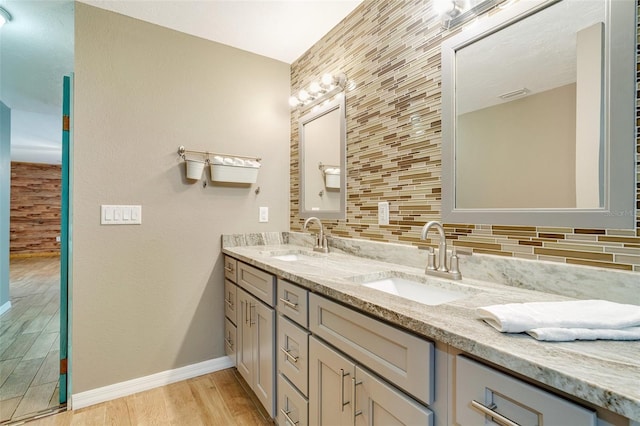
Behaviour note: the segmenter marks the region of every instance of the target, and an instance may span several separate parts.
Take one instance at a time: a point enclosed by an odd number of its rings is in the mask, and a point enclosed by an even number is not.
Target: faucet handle
[[[427,265],[426,269],[429,270],[434,270],[436,269],[435,262],[435,253],[433,247],[429,247],[428,251],[427,260]]]

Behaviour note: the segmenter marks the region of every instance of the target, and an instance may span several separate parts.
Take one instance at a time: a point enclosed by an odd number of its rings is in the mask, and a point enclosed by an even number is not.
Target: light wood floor
[[[255,398],[244,389],[244,383],[235,369],[227,369],[195,378],[77,410],[69,411],[28,422],[27,426],[115,425],[129,426],[145,425],[232,426],[266,426],[272,424]]]
[[[0,422],[24,418],[38,412],[58,406],[59,350],[59,257],[31,258],[10,259],[10,291],[12,307],[0,317]]]

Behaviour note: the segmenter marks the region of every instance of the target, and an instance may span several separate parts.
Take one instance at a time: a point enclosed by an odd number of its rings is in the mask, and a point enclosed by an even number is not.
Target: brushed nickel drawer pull
[[[229,266],[225,266],[225,271],[230,272],[234,272],[234,269],[233,268]]]
[[[300,357],[291,355],[290,351],[282,347],[280,347],[280,350],[290,359],[296,364],[299,358]]]
[[[225,342],[231,351],[232,349],[233,351],[233,344],[230,340],[230,339],[225,338]]]
[[[284,303],[284,304],[293,309],[297,309],[298,305],[297,303],[294,303],[287,299],[281,298],[278,299]]]
[[[341,373],[341,398],[342,410],[344,413],[344,407],[350,403],[351,401],[344,402],[345,389],[344,388],[344,378],[350,375],[350,373],[349,372],[345,372],[344,369],[340,369]]]
[[[232,304],[231,300],[225,298],[224,300],[227,305],[231,308],[233,308],[233,302]]]
[[[502,426],[521,426],[517,423],[512,421],[506,417],[498,413],[491,408],[484,405],[476,400],[471,400],[471,406],[476,409],[489,416],[493,419],[494,422]],[[495,408],[495,406],[492,407]]]
[[[285,417],[286,421],[292,425],[295,425],[299,423],[300,422],[295,422],[291,419],[289,415],[292,412],[290,411],[285,411],[285,410],[281,408],[280,410],[281,412]]]
[[[358,416],[363,414],[362,410],[356,410],[357,397],[356,390],[357,386],[362,385],[364,381],[356,381],[356,377],[352,377],[352,399],[353,403],[352,407],[353,419],[355,425],[357,415]]]

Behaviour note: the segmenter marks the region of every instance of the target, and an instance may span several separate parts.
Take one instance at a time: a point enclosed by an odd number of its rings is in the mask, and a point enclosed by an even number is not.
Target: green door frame
[[[69,341],[68,336],[69,314],[68,310],[69,304],[69,276],[70,224],[70,161],[72,82],[72,76],[63,76],[62,137],[62,166],[61,225],[60,273],[60,366],[59,389],[59,402],[64,405],[67,401],[69,373],[68,368],[68,355]]]

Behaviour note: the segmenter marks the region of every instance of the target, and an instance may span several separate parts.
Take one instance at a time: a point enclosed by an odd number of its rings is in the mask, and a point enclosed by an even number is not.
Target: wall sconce
[[[312,82],[306,89],[301,89],[296,95],[292,95],[289,99],[289,103],[292,108],[301,107],[309,108],[329,99],[334,95],[344,90],[348,87],[352,88],[356,86],[347,80],[346,74],[340,73],[336,75],[328,74],[324,74],[319,82],[317,81]]]
[[[467,21],[468,20],[481,14],[493,7],[505,1],[506,0],[433,0],[433,7],[435,12],[442,18],[442,29],[451,29]]]
[[[6,23],[12,20],[12,16],[11,15],[7,10],[2,7],[0,7],[0,27],[1,27]]]

